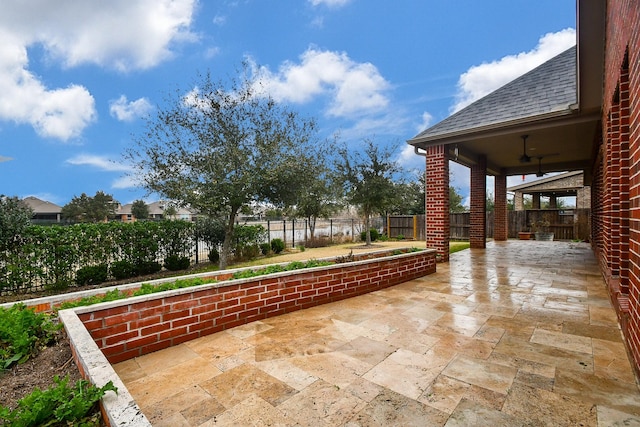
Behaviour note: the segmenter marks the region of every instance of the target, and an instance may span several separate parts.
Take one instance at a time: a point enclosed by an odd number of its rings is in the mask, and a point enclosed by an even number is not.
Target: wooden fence
[[[590,209],[546,210],[508,211],[508,238],[518,238],[518,233],[524,231],[534,231],[532,226],[544,219],[549,222],[548,230],[554,233],[554,240],[579,240],[588,241],[590,236]],[[408,239],[425,240],[425,215],[407,215],[405,216],[388,216],[386,224],[386,231],[389,237],[394,238],[401,236]],[[468,212],[450,214],[450,240],[469,240],[470,216]],[[492,238],[494,231],[494,212],[487,212],[486,221],[487,237]]]

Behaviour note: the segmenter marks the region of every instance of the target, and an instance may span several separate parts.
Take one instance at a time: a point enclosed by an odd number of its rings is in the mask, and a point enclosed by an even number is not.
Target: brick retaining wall
[[[436,251],[432,250],[423,251],[275,274],[181,289],[74,309],[78,316],[110,363],[116,363],[250,322],[363,294],[436,272]]]

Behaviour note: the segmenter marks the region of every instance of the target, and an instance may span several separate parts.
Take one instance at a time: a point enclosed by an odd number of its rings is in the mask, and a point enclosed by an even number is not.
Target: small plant
[[[298,249],[300,252],[304,252],[305,251],[305,247],[304,245],[300,245],[299,244]]]
[[[380,235],[377,229],[373,228],[371,228],[370,231],[370,237],[372,242],[378,239]],[[366,230],[365,230],[360,233],[361,242],[362,241],[366,241]]]
[[[271,248],[274,253],[277,254],[281,253],[285,248],[285,243],[282,239],[276,238],[271,241]]]
[[[75,280],[76,284],[80,286],[89,285],[94,285],[99,284],[106,281],[108,276],[108,268],[106,264],[101,264],[99,265],[82,267],[76,272],[76,276]]]
[[[59,309],[66,309],[78,307],[83,306],[87,306],[104,302],[112,301],[122,299],[129,297],[128,293],[120,291],[117,288],[113,290],[108,291],[104,294],[85,297],[81,299],[73,301],[68,301],[64,302],[60,305]]]
[[[400,234],[395,238],[398,240],[403,240],[405,239],[404,235]]]
[[[110,270],[113,277],[117,280],[127,279],[136,275],[136,269],[132,263],[125,260],[120,260],[122,261],[117,261],[112,264]]]
[[[0,424],[5,425],[31,427],[36,426],[73,425],[78,426],[100,426],[100,411],[92,411],[107,391],[117,392],[117,388],[110,381],[100,388],[94,386],[85,380],[78,380],[73,388],[68,385],[69,377],[61,380],[57,375],[54,379],[55,385],[44,391],[37,388],[30,394],[19,400],[17,408],[12,411],[4,407],[0,407]]]
[[[0,370],[7,369],[13,365],[23,363],[32,356],[38,353],[41,348],[55,342],[55,332],[61,327],[53,323],[48,315],[38,313],[22,304],[16,304],[8,309],[0,308]]]
[[[188,268],[190,264],[190,261],[188,257],[181,257],[177,255],[171,255],[166,257],[164,261],[164,266],[167,270],[171,271],[175,271],[184,270]]]
[[[262,255],[268,255],[271,250],[271,245],[268,243],[262,243],[261,245],[260,243],[260,248]]]
[[[344,256],[339,256],[334,259],[335,263],[346,263],[355,261],[355,258],[353,254],[353,253],[352,249],[349,254]]]
[[[212,249],[209,251],[208,258],[211,263],[218,263],[220,258],[220,255],[217,249]]]
[[[135,275],[144,275],[156,273],[160,271],[162,267],[158,262],[154,261],[141,261],[136,264],[135,269]]]

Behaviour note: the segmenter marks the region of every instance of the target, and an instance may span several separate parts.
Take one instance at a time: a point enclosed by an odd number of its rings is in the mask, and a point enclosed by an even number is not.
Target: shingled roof
[[[576,45],[534,69],[478,100],[414,137],[409,143],[417,140],[426,141],[467,130],[493,126],[503,123],[511,122],[567,110],[577,102],[577,64]]]

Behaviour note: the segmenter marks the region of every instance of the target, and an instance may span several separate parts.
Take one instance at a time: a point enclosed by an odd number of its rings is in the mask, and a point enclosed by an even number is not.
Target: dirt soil
[[[0,371],[0,405],[14,409],[17,405],[18,400],[32,392],[37,387],[43,390],[54,385],[53,378],[57,375],[62,378],[69,374],[70,384],[82,379],[72,357],[68,339],[63,329],[58,334],[56,343],[49,347],[42,349],[37,356],[20,365],[15,366],[4,372]],[[425,242],[399,241],[375,242],[374,245],[368,247],[361,244],[349,244],[318,248],[312,248],[301,251],[291,252],[276,256],[263,258],[247,265],[254,265],[276,263],[300,260],[317,259],[335,256],[342,256],[392,248],[416,247],[423,248]],[[22,295],[21,300],[43,296],[42,294]],[[155,275],[150,277],[136,278],[136,281],[150,280],[159,276]],[[109,282],[101,286],[111,286],[125,282]],[[0,298],[0,302],[9,302],[11,298]],[[70,292],[82,290],[74,287]]]
[[[69,383],[73,384],[81,378],[80,374],[73,360],[69,343],[64,330],[58,332],[56,343],[52,346],[42,349],[38,355],[24,363],[13,367],[6,371],[0,373],[0,405],[14,409],[17,405],[18,400],[29,394],[37,387],[43,390],[55,385],[53,378],[57,375],[62,379],[69,374]]]

